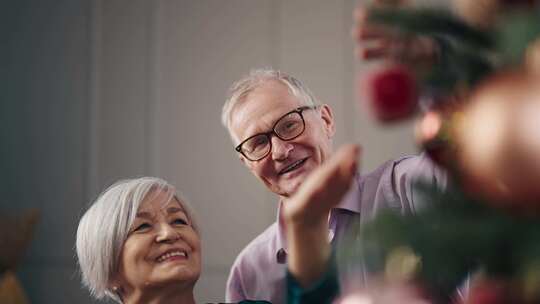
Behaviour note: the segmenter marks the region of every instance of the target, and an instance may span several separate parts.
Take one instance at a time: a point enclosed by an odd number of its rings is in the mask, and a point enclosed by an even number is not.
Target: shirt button
[[[287,255],[286,251],[282,248],[278,250],[277,255],[277,263],[280,264],[285,264],[287,260]]]

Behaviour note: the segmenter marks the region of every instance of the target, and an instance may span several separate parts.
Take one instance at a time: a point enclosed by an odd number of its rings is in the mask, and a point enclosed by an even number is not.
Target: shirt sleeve
[[[238,263],[238,259],[233,265],[227,281],[226,288],[226,302],[231,303],[235,303],[246,299],[245,293],[242,281],[242,275]]]
[[[287,271],[286,279],[287,285],[287,304],[301,304],[314,303],[327,304],[332,303],[339,293],[339,285],[337,277],[337,270],[335,254],[333,254],[329,263],[328,269],[321,279],[308,288],[302,288],[296,279]]]
[[[419,210],[424,208],[430,203],[430,199],[424,196],[422,191],[416,187],[419,182],[426,185],[431,185],[442,190],[446,190],[448,186],[448,180],[446,171],[433,162],[424,152],[420,156],[405,157],[395,161],[388,173],[383,176],[383,180],[390,177],[392,181],[382,183],[383,187],[382,189],[387,195],[387,197],[394,197],[388,201],[397,201],[401,206],[401,210],[407,214],[414,214]]]
[[[394,210],[404,215],[415,214],[420,210],[426,207],[431,202],[416,185],[419,182],[429,185],[433,185],[442,190],[448,189],[447,173],[443,169],[439,167],[424,153],[417,156],[407,156],[386,162],[375,170],[361,177],[360,181],[361,193],[361,197],[359,202],[362,215],[360,219],[362,224],[371,221],[382,210]]]

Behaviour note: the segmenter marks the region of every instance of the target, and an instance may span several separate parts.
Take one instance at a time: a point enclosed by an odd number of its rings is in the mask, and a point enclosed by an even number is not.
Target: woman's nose
[[[176,241],[181,238],[179,232],[174,229],[171,225],[167,224],[160,224],[158,232],[156,238],[156,242],[172,242]]]

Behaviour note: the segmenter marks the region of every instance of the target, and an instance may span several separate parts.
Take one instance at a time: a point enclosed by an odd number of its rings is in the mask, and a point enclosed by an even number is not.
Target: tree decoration
[[[468,23],[474,26],[485,28],[492,26],[499,11],[500,4],[500,0],[476,0],[472,1],[468,0],[453,0],[452,3],[454,9],[459,16]]]
[[[536,39],[538,40],[533,41],[527,48],[525,55],[525,68],[530,72],[536,74],[540,74],[540,38]]]
[[[500,16],[509,11],[516,11],[525,8],[527,9],[532,8],[539,2],[536,0],[476,0],[472,1],[468,0],[453,0],[452,3],[455,13],[465,21],[473,26],[486,29],[494,26]]]
[[[401,259],[405,261],[416,261],[420,263],[415,276],[408,281],[417,283],[427,294],[432,303],[453,303],[457,296],[458,288],[464,284],[467,277],[472,275],[471,287],[475,285],[479,273],[487,280],[499,280],[512,290],[512,297],[519,301],[509,303],[540,303],[540,294],[536,284],[539,280],[538,263],[540,255],[540,244],[536,241],[540,231],[540,226],[536,217],[518,215],[496,208],[456,188],[451,191],[442,192],[429,186],[420,184],[416,188],[432,200],[431,204],[414,216],[403,216],[390,211],[383,211],[375,219],[360,230],[362,246],[356,260],[361,259],[369,273],[380,274],[386,273],[388,265],[394,258],[396,251],[401,251],[405,248],[414,254],[414,259]],[[526,298],[528,302],[520,301]]]
[[[424,112],[416,124],[415,131],[415,136],[417,144],[423,149],[432,160],[440,166],[450,171],[455,170],[456,164],[455,162],[457,151],[454,132],[455,126],[459,121],[462,115],[461,111],[462,105],[460,101],[460,97],[445,97],[443,101],[439,100],[434,103],[437,105]]]
[[[397,64],[387,64],[374,68],[366,73],[360,80],[360,95],[370,111],[379,121],[386,122],[390,122],[395,121],[409,117],[415,111],[418,101],[417,85],[415,77],[410,70],[402,65]]]
[[[346,294],[336,301],[337,304],[360,304],[364,303],[377,304],[399,304],[403,303],[412,304],[427,304],[431,303],[422,288],[410,282],[399,281],[389,282],[381,278],[379,278],[369,283],[369,288],[361,289]]]
[[[512,303],[516,295],[512,295],[514,290],[509,284],[503,280],[490,279],[486,278],[477,278],[472,282],[470,289],[470,293],[466,299],[461,304],[501,304]]]
[[[429,9],[374,7],[368,13],[369,21],[389,28],[400,37],[421,37],[435,42],[437,57],[425,68],[403,59],[398,69],[391,61],[375,72],[369,71],[364,92],[375,116],[381,121],[395,121],[412,116],[414,112],[405,111],[411,100],[433,100],[422,110],[416,128],[416,139],[419,145],[436,162],[448,170],[450,182],[446,192],[423,184],[415,185],[415,194],[430,201],[426,208],[416,211],[416,215],[404,215],[382,210],[369,224],[360,227],[361,240],[348,240],[340,266],[349,266],[360,260],[363,272],[378,277],[385,276],[386,287],[394,283],[387,278],[401,278],[401,283],[422,287],[431,303],[490,304],[506,303],[519,304],[540,304],[540,0],[453,0],[455,14]],[[403,84],[393,97],[381,94],[389,91],[379,89],[398,73],[402,83],[414,78],[414,95]],[[469,294],[462,289],[467,278],[471,278]]]
[[[468,102],[459,125],[456,129],[459,150],[459,159],[465,186],[475,192],[485,196],[490,201],[498,204],[509,205],[515,209],[540,209],[540,77],[531,75],[524,72],[506,72],[489,79],[475,91]]]

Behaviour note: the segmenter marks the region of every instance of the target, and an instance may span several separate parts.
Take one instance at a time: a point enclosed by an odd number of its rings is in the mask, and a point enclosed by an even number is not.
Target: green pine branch
[[[499,18],[498,24],[491,29],[481,30],[469,25],[458,17],[446,11],[430,9],[412,9],[379,8],[370,10],[369,21],[384,25],[406,35],[416,35],[430,37],[439,45],[440,53],[439,60],[423,75],[421,82],[430,89],[444,93],[451,93],[458,88],[474,86],[483,79],[502,67],[511,66],[521,63],[525,52],[530,43],[540,38],[540,11],[518,11]]]
[[[369,272],[383,272],[389,255],[397,248],[405,247],[410,249],[420,258],[421,267],[416,279],[421,281],[438,301],[444,303],[466,279],[468,275],[481,270],[487,274],[501,278],[516,279],[523,278],[533,265],[540,265],[540,245],[537,238],[540,233],[540,217],[528,217],[492,207],[490,204],[476,200],[465,195],[458,189],[444,192],[419,184],[419,188],[430,201],[428,207],[411,216],[404,216],[391,211],[383,211],[373,221],[361,228],[360,248],[345,250],[350,264],[361,261]]]
[[[455,16],[446,11],[433,9],[405,9],[388,8],[384,9],[372,9],[369,13],[369,21],[389,26],[405,33],[430,36],[448,36],[470,45],[476,48],[489,49],[493,48],[495,44],[492,33],[474,28]]]

